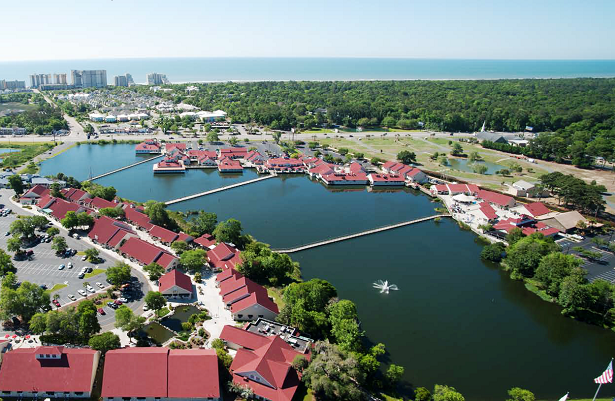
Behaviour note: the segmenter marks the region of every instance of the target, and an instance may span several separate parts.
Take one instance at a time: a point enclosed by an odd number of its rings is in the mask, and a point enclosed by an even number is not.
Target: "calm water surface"
[[[407,383],[431,387],[436,383],[455,386],[470,400],[504,400],[507,389],[516,386],[528,388],[544,399],[558,399],[569,390],[573,398],[591,397],[595,389],[592,379],[602,372],[615,352],[615,334],[563,317],[557,307],[542,301],[499,270],[480,261],[481,246],[475,243],[476,235],[459,229],[452,221],[444,220],[440,223],[428,222],[293,254],[293,258],[300,262],[305,279],[319,277],[328,280],[338,288],[340,296],[354,301],[358,307],[363,329],[369,334],[369,341],[386,343],[391,362],[405,366]],[[427,197],[412,191],[369,192],[364,188],[342,191],[333,191],[302,176],[289,176],[269,180],[175,205],[176,210],[204,210],[216,212],[220,219],[239,218],[247,232],[277,248],[288,247],[433,214],[434,205]],[[242,176],[224,179],[215,171],[191,171],[182,176],[155,177],[147,163],[101,180],[100,184],[116,186],[119,196],[141,200],[164,200],[224,185],[229,181],[253,178],[255,174],[246,170]],[[132,145],[79,146],[43,163],[43,174],[62,172],[84,179],[95,160],[96,174],[137,161]],[[385,296],[371,287],[376,280],[387,280],[401,289]],[[615,396],[615,389],[604,385],[600,396]]]

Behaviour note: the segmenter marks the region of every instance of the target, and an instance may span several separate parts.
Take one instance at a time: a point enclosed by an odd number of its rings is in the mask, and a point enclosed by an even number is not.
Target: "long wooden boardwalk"
[[[91,178],[87,181],[93,181],[113,174],[130,168],[141,164],[149,162],[155,159],[163,157],[165,155],[158,155],[153,157],[152,157],[120,168]]]
[[[261,177],[254,179],[242,182],[219,188],[199,193],[171,200],[165,202],[166,205],[169,205],[189,200],[208,195],[219,192],[225,191],[234,188],[251,184],[257,182],[275,177],[275,175],[266,175],[268,176]]]
[[[381,227],[357,233],[339,237],[321,241],[308,244],[294,248],[284,249],[277,249],[274,251],[281,253],[293,253],[342,241],[373,234],[406,226],[419,223],[441,217],[451,217],[451,214],[440,214],[431,216],[386,226]]]

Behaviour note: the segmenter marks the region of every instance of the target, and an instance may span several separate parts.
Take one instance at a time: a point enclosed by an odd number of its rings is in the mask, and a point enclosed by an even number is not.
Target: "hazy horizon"
[[[186,0],[174,5],[162,0],[105,0],[94,2],[31,0],[27,2],[13,2],[3,5],[3,31],[10,40],[0,41],[0,60],[5,61],[35,61],[101,59],[266,57],[271,58],[373,58],[499,60],[615,60],[615,27],[610,21],[615,12],[615,1],[597,0],[589,4],[578,0],[545,1],[520,0],[513,2],[498,0],[451,0],[435,3],[428,0],[382,0],[376,4],[367,0],[357,0],[351,3],[340,0],[321,0],[288,2],[281,0],[264,0],[260,2],[237,0],[233,2]],[[36,23],[26,23],[34,18]]]

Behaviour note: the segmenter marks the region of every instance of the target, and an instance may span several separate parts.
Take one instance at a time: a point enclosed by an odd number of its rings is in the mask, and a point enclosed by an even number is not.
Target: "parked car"
[[[83,256],[82,256],[81,260],[84,261],[88,260],[87,259],[87,256],[85,255]]]
[[[149,309],[149,308],[145,303],[143,306],[143,310],[146,311],[150,310]]]
[[[80,272],[78,276],[79,279],[83,279],[85,275],[85,274],[84,272]]]
[[[88,292],[94,293],[95,291],[93,287],[89,286],[87,286],[86,289]]]
[[[100,315],[104,315],[106,314],[103,308],[98,308],[98,312]]]
[[[80,290],[79,288],[78,293],[81,295],[85,297],[86,295],[87,297],[87,294],[85,290],[81,289]]]
[[[71,269],[73,268],[73,266],[72,262],[69,262],[68,264],[68,268]]]
[[[62,263],[60,266],[59,264],[58,270],[63,270],[65,267],[64,263],[63,265]]]
[[[122,297],[118,299],[120,300],[118,301],[121,301],[123,303],[127,303],[128,301],[126,298]]]
[[[118,309],[119,306],[117,304],[113,303],[111,303],[110,307],[114,309]]]
[[[10,234],[10,233],[8,230],[6,233],[5,231],[5,236],[9,236]]]
[[[52,299],[52,303],[57,307],[61,307],[60,306],[59,300],[58,302],[55,298],[53,301]]]
[[[74,295],[70,294],[69,293],[68,298],[74,301],[76,300],[76,297]]]
[[[115,300],[114,303],[115,305],[119,305],[118,306],[123,304],[123,303],[122,301],[118,299],[119,300]]]
[[[40,288],[44,290],[46,290],[48,288],[47,285],[43,284],[39,286],[41,287]]]
[[[97,286],[102,289],[104,288],[104,285],[102,283],[98,282],[96,282],[96,286]]]
[[[87,273],[91,273],[93,272],[93,268],[91,267],[86,267],[86,271]]]

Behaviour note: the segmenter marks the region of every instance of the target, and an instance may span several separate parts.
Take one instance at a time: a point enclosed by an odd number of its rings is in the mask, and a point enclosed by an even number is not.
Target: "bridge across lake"
[[[348,240],[359,237],[377,233],[422,222],[435,219],[441,217],[453,217],[449,214],[439,214],[431,216],[385,226],[353,234],[343,236],[320,241],[308,244],[293,248],[283,249],[275,249],[274,251],[281,253],[293,253],[338,242]]]
[[[228,190],[234,188],[251,184],[257,182],[272,178],[277,176],[272,174],[267,176],[261,177],[246,181],[241,182],[223,187],[187,196],[171,200],[165,202],[166,205],[171,205],[177,203],[182,202],[211,194]]]
[[[165,155],[158,155],[129,165],[99,175],[88,179],[88,181],[92,181],[111,175],[121,171],[126,170],[135,166],[152,161],[152,160],[163,157]]]

